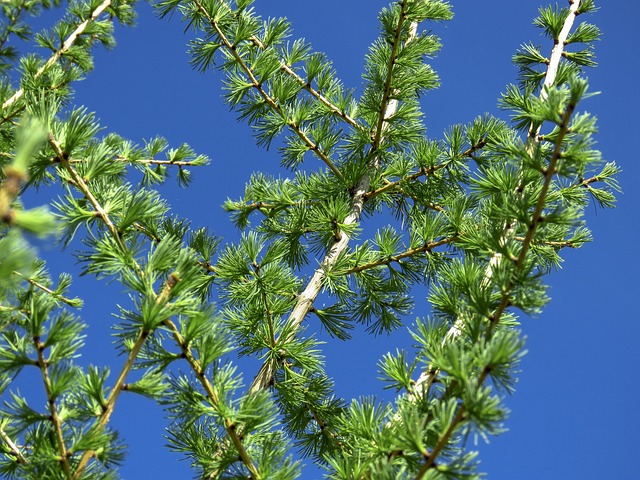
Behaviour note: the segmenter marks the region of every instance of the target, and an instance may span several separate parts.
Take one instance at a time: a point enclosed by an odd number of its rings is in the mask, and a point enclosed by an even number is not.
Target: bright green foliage
[[[338,79],[329,60],[301,40],[292,40],[287,20],[259,18],[248,0],[166,0],[155,4],[160,15],[180,14],[197,38],[190,45],[192,65],[203,72],[221,69],[226,99],[241,119],[252,126],[259,145],[277,144],[289,177],[276,179],[258,172],[249,179],[243,197],[224,204],[234,223],[245,232],[239,242],[218,249],[218,241],[205,229],[193,230],[187,220],[168,216],[169,207],[155,188],[175,168],[180,184],[188,185],[190,167],[206,165],[207,159],[184,145],[172,149],[160,136],[140,146],[113,133],[104,135],[91,112],[67,107],[72,84],[92,70],[91,50],[94,44],[113,45],[113,21],[131,25],[135,16],[131,0],[73,1],[60,24],[34,38],[53,53],[48,60],[4,46],[8,38],[34,39],[25,18],[59,2],[10,0],[3,3],[0,33],[2,186],[0,190],[0,372],[0,474],[10,478],[114,479],[125,452],[109,421],[121,392],[138,393],[166,407],[169,448],[190,460],[198,478],[292,479],[302,475],[297,455],[322,465],[331,479],[477,478],[476,455],[464,441],[471,433],[485,438],[502,432],[507,414],[501,396],[512,391],[524,344],[518,328],[518,313],[538,313],[546,303],[544,275],[560,264],[562,248],[577,248],[591,238],[581,218],[590,197],[603,206],[613,206],[617,166],[603,162],[594,145],[595,119],[580,109],[590,94],[582,68],[594,66],[592,45],[599,37],[597,26],[573,21],[596,9],[591,1],[574,1],[566,8],[544,7],[534,22],[551,40],[546,48],[525,44],[513,59],[520,70],[520,84],[507,86],[500,103],[512,122],[484,115],[467,124],[453,126],[438,140],[426,136],[419,98],[440,83],[428,61],[440,50],[439,38],[422,27],[453,17],[449,3],[437,0],[399,0],[380,12],[380,34],[366,57],[363,92],[359,98]],[[78,256],[85,273],[121,283],[130,297],[129,307],[119,307],[117,346],[125,362],[113,376],[108,368],[79,366],[85,326],[72,311],[81,300],[65,297],[71,279],[65,274],[54,283],[21,236],[22,230],[44,235],[54,231],[51,213],[40,209],[23,211],[19,202],[20,186],[62,185],[64,193],[53,205],[58,219],[61,247],[80,237],[86,246]],[[315,316],[331,335],[346,342],[358,322],[374,335],[401,328],[413,309],[413,286],[427,284],[434,316],[417,320],[412,330],[417,349],[386,354],[378,363],[386,386],[399,393],[392,405],[365,398],[348,401],[337,397],[323,366],[322,348],[306,326],[306,316]],[[11,384],[27,368],[38,370],[47,401],[32,405]],[[256,358],[264,365],[248,389],[229,359],[231,352]],[[362,238],[361,220],[383,214],[389,223],[369,238]],[[214,288],[222,305],[210,304]],[[321,292],[327,306],[313,304]]]

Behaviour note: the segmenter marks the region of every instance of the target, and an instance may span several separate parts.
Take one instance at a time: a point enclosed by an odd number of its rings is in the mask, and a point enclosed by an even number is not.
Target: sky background
[[[637,145],[640,135],[638,86],[640,39],[640,2],[601,1],[601,10],[589,19],[603,30],[603,40],[597,44],[598,68],[589,72],[590,90],[603,92],[581,106],[599,117],[598,147],[607,161],[615,160],[624,170],[619,179],[624,191],[614,211],[589,206],[586,217],[595,240],[578,251],[563,251],[566,260],[561,270],[548,276],[552,301],[538,318],[522,318],[528,349],[515,395],[506,400],[513,413],[507,423],[508,432],[479,445],[483,469],[491,479],[640,479],[638,455],[640,338],[638,237],[640,233]],[[194,227],[206,226],[229,241],[239,235],[220,206],[227,197],[239,198],[251,171],[259,170],[282,175],[276,150],[267,152],[255,146],[249,126],[237,122],[222,98],[220,73],[200,74],[189,67],[184,26],[178,18],[158,20],[147,3],[140,3],[137,28],[116,28],[117,47],[112,51],[96,50],[95,72],[76,86],[75,103],[96,112],[107,132],[113,131],[138,143],[161,134],[175,147],[184,141],[213,160],[209,166],[192,171],[194,180],[188,190],[178,189],[173,181],[161,189],[177,214],[192,219]],[[521,43],[532,41],[548,52],[552,45],[531,26],[539,1],[492,0],[487,2],[453,1],[455,20],[430,27],[443,38],[444,48],[433,64],[443,81],[440,89],[424,95],[425,121],[431,138],[441,138],[443,130],[453,123],[466,122],[485,112],[501,114],[496,107],[497,99],[517,73],[510,59]],[[377,34],[377,13],[387,2],[376,0],[325,0],[321,2],[257,0],[254,6],[262,16],[287,16],[293,24],[294,37],[303,36],[318,50],[328,54],[345,85],[360,88],[364,56]],[[186,463],[163,447],[164,413],[148,399],[125,394],[118,402],[112,422],[130,448],[121,474],[124,479],[169,479],[193,477]],[[325,347],[328,373],[335,376],[337,393],[346,398],[374,394],[383,400],[392,398],[379,381],[376,364],[385,352],[409,343],[405,328],[390,336],[372,338],[357,330],[352,344],[330,341]],[[88,325],[84,363],[121,365],[109,336],[117,303],[124,302],[120,286],[88,277],[77,279],[71,291],[86,301],[81,316]],[[61,254],[43,245],[40,251],[54,275],[63,271],[78,272],[71,250]],[[416,312],[406,323],[429,314],[425,291],[416,293]],[[40,197],[26,196],[27,207],[39,204],[52,192],[42,191]],[[301,478],[318,480],[323,475],[309,465]],[[254,376],[255,368],[245,372],[247,383]]]

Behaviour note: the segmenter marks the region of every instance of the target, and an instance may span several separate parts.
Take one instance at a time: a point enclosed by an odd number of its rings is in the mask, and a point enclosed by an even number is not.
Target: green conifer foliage
[[[277,179],[258,171],[249,178],[242,196],[223,205],[243,235],[238,242],[222,244],[209,232],[172,215],[156,187],[174,170],[179,183],[187,187],[193,169],[209,162],[186,145],[171,147],[160,137],[139,144],[102,130],[92,113],[69,104],[74,82],[91,73],[93,47],[114,45],[114,23],[132,25],[135,15],[133,0],[81,0],[70,2],[62,19],[50,30],[33,35],[27,17],[60,6],[56,0],[8,0],[3,2],[0,26],[0,167],[0,395],[0,475],[7,478],[54,479],[115,479],[127,449],[109,422],[122,394],[137,393],[156,401],[166,409],[168,447],[189,460],[197,478],[293,479],[302,476],[301,457],[323,467],[329,479],[478,478],[476,453],[466,440],[470,434],[487,438],[503,431],[507,413],[502,397],[512,392],[525,341],[519,329],[519,316],[540,312],[547,302],[545,274],[559,265],[563,249],[579,247],[591,238],[582,216],[591,199],[605,207],[613,206],[618,168],[594,150],[595,119],[581,107],[590,94],[583,68],[595,66],[592,46],[600,31],[588,21],[596,8],[591,0],[571,0],[565,8],[542,7],[533,23],[549,37],[545,49],[525,43],[512,59],[519,70],[519,83],[507,86],[499,103],[511,119],[509,123],[488,114],[450,128],[438,139],[426,135],[420,98],[440,83],[429,62],[442,47],[431,27],[452,18],[452,5],[442,0],[398,0],[379,12],[379,35],[367,53],[361,95],[341,83],[328,58],[292,35],[287,19],[259,17],[250,0],[158,0],[154,5],[161,16],[180,15],[195,36],[189,47],[193,68],[221,78],[226,99],[240,120],[250,125],[260,146],[277,145],[286,174]],[[69,274],[53,280],[24,238],[24,231],[58,240],[60,248],[79,238],[85,247],[77,256],[84,273],[121,284],[131,301],[119,309],[116,346],[122,354],[121,365],[88,366],[81,359],[85,325],[76,311],[82,300],[68,297]],[[399,392],[395,402],[338,398],[323,363],[322,348],[308,322],[313,317],[332,336],[347,343],[359,323],[373,336],[409,326],[416,346],[412,351],[391,349],[378,363],[386,386]],[[24,210],[19,202],[22,189],[57,185],[63,193],[50,207]],[[25,370],[37,370],[45,400],[31,403],[12,384]],[[433,314],[410,325],[416,287],[426,285]],[[8,39],[31,41],[49,50],[51,56],[21,55]],[[259,371],[239,372],[229,354],[247,355],[261,362]],[[361,225],[374,216],[386,225],[366,238]]]

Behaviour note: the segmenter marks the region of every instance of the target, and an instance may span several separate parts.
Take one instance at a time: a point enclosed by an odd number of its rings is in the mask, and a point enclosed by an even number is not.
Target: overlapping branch
[[[569,123],[576,105],[569,103],[563,113],[555,143],[554,149],[544,174],[543,184],[524,238],[522,240],[522,246],[515,262],[515,272],[522,269],[538,226],[542,220],[542,214],[549,189],[556,171],[557,163],[561,156],[562,143],[569,129]],[[543,101],[548,98],[547,88],[552,86],[555,82],[564,47],[578,12],[582,0],[569,0],[570,8],[561,32],[555,42],[550,61],[548,65],[540,96]],[[457,427],[465,418],[465,407],[463,403],[458,409],[453,420],[447,429],[439,439],[434,449],[430,452],[418,473],[415,480],[421,480],[428,470],[433,467],[436,459],[450,440]],[[515,285],[512,279],[502,292],[500,303],[489,319],[489,324],[484,338],[489,339],[500,321],[510,303],[512,291]],[[435,380],[440,372],[429,368],[427,373],[420,376],[416,386],[425,391]],[[529,130],[527,147],[531,152],[538,139],[541,126],[532,124]],[[497,253],[490,259],[485,276],[487,281],[491,279],[494,269],[500,260],[501,254]],[[460,332],[460,327],[456,322],[450,329],[444,339],[458,336]],[[488,370],[484,369],[478,378],[478,386],[482,385],[488,376]],[[505,233],[505,237],[513,233],[513,228],[509,227]]]
[[[57,156],[60,163],[67,171],[73,180],[74,184],[84,195],[107,227],[108,231],[124,251],[125,245],[121,235],[102,206],[91,192],[89,188],[82,178],[68,161],[67,156],[51,133],[49,133],[49,142]],[[108,422],[115,406],[117,400],[125,385],[126,380],[146,340],[152,332],[145,329],[141,329],[129,351],[128,355],[108,398],[102,408],[103,410],[98,420],[98,425],[103,428]],[[183,355],[198,378],[211,402],[216,405],[220,402],[217,396],[199,363],[180,334],[178,329],[170,319],[166,319],[163,323],[171,332],[183,353]],[[232,422],[227,418],[225,422],[226,431],[237,449],[241,458],[255,479],[260,477]],[[172,289],[178,283],[178,278],[170,274],[163,289],[154,301],[159,304],[166,302]],[[73,478],[75,480],[81,477],[91,457],[94,453],[90,451],[84,451]],[[134,260],[134,268],[141,279],[144,274],[140,266]]]
[[[93,22],[112,4],[112,0],[105,0],[92,12],[91,16],[78,25],[74,31],[68,36],[61,47],[55,51],[45,64],[41,66],[35,74],[33,78],[38,78],[62,57],[74,44],[80,35],[82,35],[92,22]],[[24,89],[19,89],[8,99],[2,104],[2,110],[6,109],[20,99],[24,94]]]
[[[320,292],[327,274],[347,247],[350,240],[350,235],[342,230],[339,239],[335,240],[311,278],[306,287],[300,294],[297,302],[286,322],[288,334],[287,340],[293,338],[297,333],[302,323]],[[380,146],[382,139],[383,126],[386,120],[394,114],[397,108],[397,101],[391,98],[391,88],[386,89],[381,102],[381,112],[372,141],[371,148],[372,158],[370,166],[372,170],[378,168],[377,151]],[[359,180],[351,197],[351,204],[349,213],[342,223],[347,226],[356,224],[359,220],[362,213],[371,181],[371,175],[367,172]],[[276,367],[271,361],[267,361],[263,365],[251,384],[249,392],[255,393],[272,385],[274,378]],[[404,27],[405,15],[401,14],[396,31],[394,47],[387,70],[387,76],[391,77],[401,36],[401,32]],[[412,41],[416,34],[417,24],[413,23],[410,29],[411,33],[406,43]],[[401,6],[402,14],[406,6],[406,1],[402,1]],[[385,83],[390,84],[390,79]]]

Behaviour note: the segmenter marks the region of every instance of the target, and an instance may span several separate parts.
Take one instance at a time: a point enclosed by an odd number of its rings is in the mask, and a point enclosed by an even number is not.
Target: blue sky
[[[607,161],[615,160],[624,170],[619,179],[624,191],[615,210],[588,209],[587,219],[595,240],[578,251],[566,251],[563,269],[549,276],[551,302],[539,317],[522,319],[528,347],[516,393],[507,402],[512,411],[507,433],[479,446],[483,469],[491,479],[561,479],[640,478],[640,464],[637,460],[640,384],[638,380],[640,324],[636,295],[640,295],[638,247],[640,194],[635,184],[640,178],[636,152],[640,128],[637,77],[640,72],[637,53],[640,46],[640,2],[601,1],[601,10],[589,19],[603,29],[603,39],[597,46],[598,68],[589,72],[591,90],[603,92],[582,106],[599,117],[598,145]],[[140,3],[137,28],[117,28],[118,46],[112,51],[97,50],[95,72],[76,86],[75,103],[96,112],[107,132],[114,131],[137,142],[162,134],[175,147],[184,141],[213,160],[210,166],[194,171],[194,180],[188,191],[169,185],[162,190],[176,213],[192,219],[195,226],[207,226],[223,238],[234,239],[238,235],[220,206],[227,197],[239,197],[250,173],[256,169],[282,175],[276,151],[266,152],[255,146],[250,128],[237,122],[221,98],[220,73],[198,74],[189,67],[183,26],[177,18],[159,21],[146,3]],[[516,71],[509,60],[520,44],[531,40],[549,50],[552,46],[531,26],[539,1],[494,0],[490,2],[453,1],[455,20],[431,27],[443,38],[444,48],[433,64],[443,80],[441,88],[423,99],[429,136],[439,138],[449,124],[469,121],[483,112],[499,113],[495,102],[507,83],[515,81]],[[297,2],[286,0],[256,0],[255,9],[264,16],[288,16],[295,31],[329,56],[346,86],[360,87],[364,56],[377,33],[377,13],[387,2],[376,0]],[[113,422],[131,448],[121,473],[124,479],[145,478],[168,479],[192,477],[188,464],[164,449],[162,411],[145,399],[126,394],[118,403]],[[407,341],[406,330],[373,339],[359,332],[351,345],[330,340],[325,349],[328,371],[336,377],[337,393],[348,398],[362,394],[382,394],[375,363],[386,352]],[[120,288],[88,277],[77,279],[72,291],[86,300],[81,316],[90,326],[83,360],[91,364],[121,363],[108,337],[117,303],[125,301]],[[49,259],[52,272],[78,271],[71,253],[44,248],[40,254]],[[416,317],[429,314],[422,297],[417,299]],[[302,478],[322,478],[311,466]],[[29,196],[27,200],[36,204],[40,199]],[[247,370],[247,380],[256,372]]]

